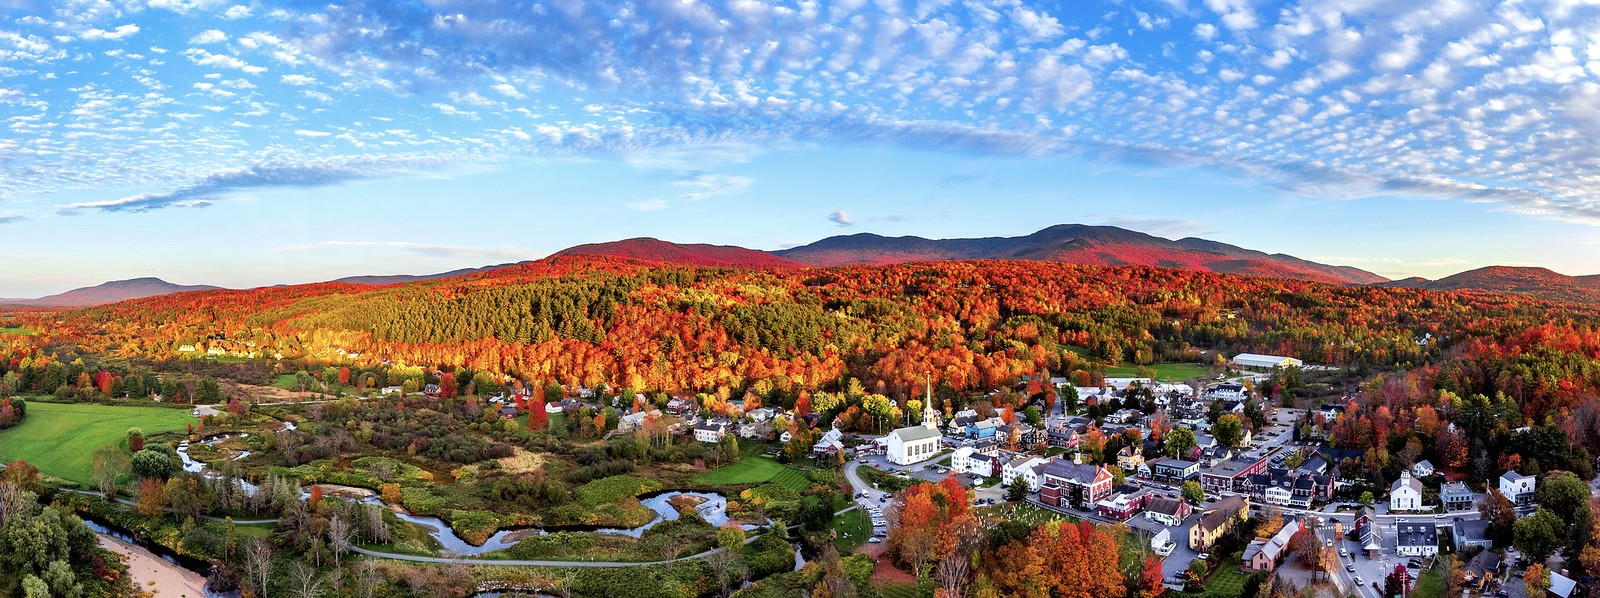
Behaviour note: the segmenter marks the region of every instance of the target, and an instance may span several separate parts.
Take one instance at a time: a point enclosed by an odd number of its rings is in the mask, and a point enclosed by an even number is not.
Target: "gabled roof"
[[[1423,488],[1420,481],[1403,471],[1401,477],[1395,481],[1391,488],[1391,494],[1398,491],[1403,488],[1408,488],[1419,495],[1421,494]]]
[[[1176,517],[1184,507],[1184,503],[1179,500],[1161,497],[1157,497],[1152,499],[1146,506],[1146,510],[1169,516]]]
[[[1210,509],[1206,511],[1197,525],[1206,530],[1214,530],[1226,525],[1229,520],[1235,518],[1239,512],[1245,510],[1247,506],[1245,499],[1236,495],[1226,497],[1217,503]]]
[[[904,442],[909,441],[921,440],[942,437],[937,429],[919,425],[894,430],[891,434],[896,436]]]
[[[1109,479],[1111,474],[1102,468],[1097,466],[1074,463],[1056,458],[1046,465],[1043,475],[1066,480],[1073,483],[1084,485],[1092,485],[1103,479]]]

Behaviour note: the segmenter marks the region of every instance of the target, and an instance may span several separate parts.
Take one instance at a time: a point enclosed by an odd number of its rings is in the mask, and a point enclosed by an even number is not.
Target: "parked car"
[[[1355,584],[1359,586],[1359,585],[1363,585],[1365,583],[1361,577],[1359,576],[1355,576],[1354,579]]]
[[[1350,563],[1347,563],[1345,567],[1348,572],[1354,573],[1356,569],[1355,568],[1354,564]]]
[[[882,541],[880,538],[876,537],[872,537],[868,539],[868,542],[874,544],[881,543]]]

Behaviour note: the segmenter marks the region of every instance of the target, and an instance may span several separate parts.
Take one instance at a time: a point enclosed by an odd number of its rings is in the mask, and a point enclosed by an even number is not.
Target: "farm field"
[[[186,424],[196,422],[188,410],[168,408],[45,403],[29,401],[25,420],[19,425],[0,433],[0,463],[24,459],[45,474],[84,484],[91,484],[93,452],[101,447],[121,444],[129,428],[140,428],[147,434],[184,430]]]
[[[1192,378],[1209,376],[1208,369],[1193,363],[1160,363],[1143,367],[1154,372],[1154,380],[1166,382],[1181,382]],[[1138,366],[1118,366],[1116,367],[1108,367],[1105,372],[1106,377],[1137,377]]]
[[[771,458],[763,455],[749,455],[736,462],[707,472],[695,478],[696,483],[716,485],[741,484],[755,484],[773,482],[800,491],[810,486],[810,480],[805,472],[782,464]]]

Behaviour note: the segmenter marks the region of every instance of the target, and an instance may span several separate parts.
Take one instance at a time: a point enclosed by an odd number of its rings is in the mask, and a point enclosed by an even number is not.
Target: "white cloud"
[[[217,43],[225,41],[229,38],[224,32],[215,29],[211,29],[196,35],[189,40],[189,45],[201,45]]]
[[[125,24],[116,27],[110,31],[96,28],[86,29],[80,36],[83,40],[119,40],[130,36],[139,32],[140,28],[136,25],[132,24]]]
[[[846,212],[842,210],[838,210],[828,215],[828,220],[841,227],[849,227],[854,225],[854,223]]]

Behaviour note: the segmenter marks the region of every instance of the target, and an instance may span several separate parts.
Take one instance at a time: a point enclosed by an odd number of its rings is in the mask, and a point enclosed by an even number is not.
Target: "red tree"
[[[307,503],[311,509],[315,510],[320,503],[323,497],[322,487],[319,485],[314,485],[311,490]]]
[[[351,374],[349,367],[341,367],[338,373],[338,380],[340,384],[348,385]]]
[[[456,396],[457,392],[457,383],[453,373],[447,373],[442,376],[439,386],[440,396],[444,398],[452,398]]]
[[[528,403],[528,426],[530,430],[544,430],[548,424],[548,415],[545,408],[545,401],[540,397],[535,396]]]

